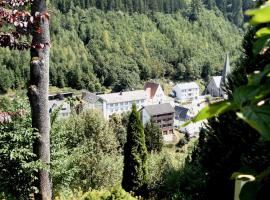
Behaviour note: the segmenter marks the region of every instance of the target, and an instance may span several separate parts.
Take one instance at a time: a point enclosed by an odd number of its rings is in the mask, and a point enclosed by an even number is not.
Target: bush
[[[77,191],[67,194],[62,194],[54,199],[59,200],[75,200],[73,199],[80,200],[136,200],[136,198],[131,196],[130,194],[126,192],[119,186],[114,186],[110,191],[106,190],[99,190],[101,191],[95,190],[89,191],[85,193],[84,193],[81,191]]]
[[[119,146],[114,132],[110,128],[106,121],[102,117],[99,112],[91,110],[72,117],[60,123],[54,124],[52,130],[52,174],[54,189],[56,193],[69,189],[71,190],[81,188],[81,190],[85,192],[90,188],[95,189],[108,188],[120,182],[122,178],[123,162],[123,158],[118,149]]]

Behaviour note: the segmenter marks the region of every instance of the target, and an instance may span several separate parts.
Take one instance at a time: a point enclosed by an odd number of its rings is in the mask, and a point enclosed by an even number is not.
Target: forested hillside
[[[141,13],[148,13],[157,12],[172,13],[177,11],[180,9],[188,9],[190,1],[192,6],[197,8],[202,7],[202,3],[210,10],[220,11],[231,21],[237,25],[241,26],[243,22],[243,11],[250,7],[254,6],[254,1],[250,0],[188,0],[77,0],[73,1],[67,0],[52,0],[53,5],[55,6],[63,12],[67,12],[71,8],[74,6],[78,6],[82,8],[86,8],[95,7],[104,11],[116,11],[120,10],[126,12],[132,13],[136,12]]]
[[[99,8],[96,4],[80,4],[84,2],[95,2],[93,1],[56,1],[52,1],[51,10],[52,14],[51,23],[52,47],[51,53],[50,78],[51,85],[62,87],[69,86],[79,90],[83,88],[93,91],[102,91],[106,86],[116,91],[139,87],[142,81],[152,79],[165,77],[174,80],[191,80],[219,73],[223,66],[225,52],[230,51],[232,62],[238,57],[241,38],[241,34],[239,30],[221,15],[218,16],[214,10],[209,10],[200,5],[199,9],[186,1],[171,1],[170,6],[174,5],[174,2],[178,2],[174,13],[153,9],[151,14],[135,12],[134,4],[118,4],[131,9],[129,13],[124,10],[118,11],[107,9],[88,8],[88,6],[95,5]],[[5,49],[0,49],[0,71],[1,75],[0,90],[5,93],[8,89],[25,88],[29,75],[29,58],[28,53],[23,54]],[[82,7],[74,7],[78,4]],[[147,5],[147,10],[151,9]]]

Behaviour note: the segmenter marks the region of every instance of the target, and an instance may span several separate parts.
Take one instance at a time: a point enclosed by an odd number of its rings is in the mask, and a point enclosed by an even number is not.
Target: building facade
[[[162,104],[152,105],[147,106],[142,109],[141,114],[142,120],[144,125],[152,119],[159,127],[161,130],[163,134],[173,134],[174,126],[174,113],[175,113],[174,109],[171,105],[170,103],[166,103]]]
[[[135,91],[131,91],[115,93],[106,94],[98,95],[97,96],[101,98],[103,102],[102,107],[103,114],[105,119],[110,119],[110,117],[114,114],[121,114],[125,112],[131,111],[132,107],[132,104],[136,104],[138,110],[139,109],[140,109],[147,104],[147,92],[144,90],[137,90]]]
[[[144,90],[146,91],[148,95],[148,100],[147,98],[148,105],[152,105],[164,103],[166,97],[162,88],[160,84],[155,83],[151,82],[146,82],[144,86]]]
[[[193,82],[188,82],[190,83],[180,83],[174,86],[173,89],[173,95],[179,100],[192,100],[197,99],[200,93],[199,87],[197,83]]]

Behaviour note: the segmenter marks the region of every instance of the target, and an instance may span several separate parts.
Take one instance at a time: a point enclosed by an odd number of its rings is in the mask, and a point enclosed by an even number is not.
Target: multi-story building
[[[146,106],[141,110],[142,120],[144,125],[152,119],[160,128],[163,134],[172,134],[174,129],[174,113],[175,113],[174,109],[171,105],[170,103],[166,103],[162,104],[152,105]]]
[[[107,94],[97,95],[103,102],[103,109],[102,107],[103,114],[105,119],[109,119],[113,114],[121,114],[128,111],[131,111],[132,105],[133,104],[135,103],[137,107],[138,110],[147,104],[147,92],[144,90],[135,90],[137,91],[132,91],[113,93]]]
[[[197,98],[198,98],[199,94],[200,93],[198,84],[194,82],[189,82],[187,83],[180,83],[173,87],[173,94],[177,99],[182,100],[193,100]]]

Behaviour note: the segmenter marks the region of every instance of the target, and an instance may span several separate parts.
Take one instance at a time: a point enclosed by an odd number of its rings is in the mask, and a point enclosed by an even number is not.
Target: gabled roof
[[[184,83],[180,83],[173,87],[175,88],[176,87],[182,89],[183,89],[198,88],[199,90],[199,87],[197,83],[193,82],[188,82]]]
[[[93,93],[87,91],[83,91],[82,94],[82,99],[87,102],[90,103],[95,103],[100,99],[101,99],[100,97]]]
[[[159,115],[165,114],[174,113],[174,109],[171,105],[170,103],[166,103],[162,104],[151,105],[144,107],[144,108],[150,116]]]
[[[157,90],[160,85],[156,83],[150,82],[146,82],[144,86],[144,90],[151,90],[149,91],[150,93],[150,98],[153,98],[155,95]]]
[[[214,82],[218,89],[219,87],[220,89],[221,84],[222,76],[214,76],[212,77]]]
[[[133,91],[122,92],[114,93],[110,93],[108,94],[96,95],[108,103],[117,103],[126,102],[130,102],[138,100],[146,100],[147,98],[147,92],[143,90],[137,90]]]

